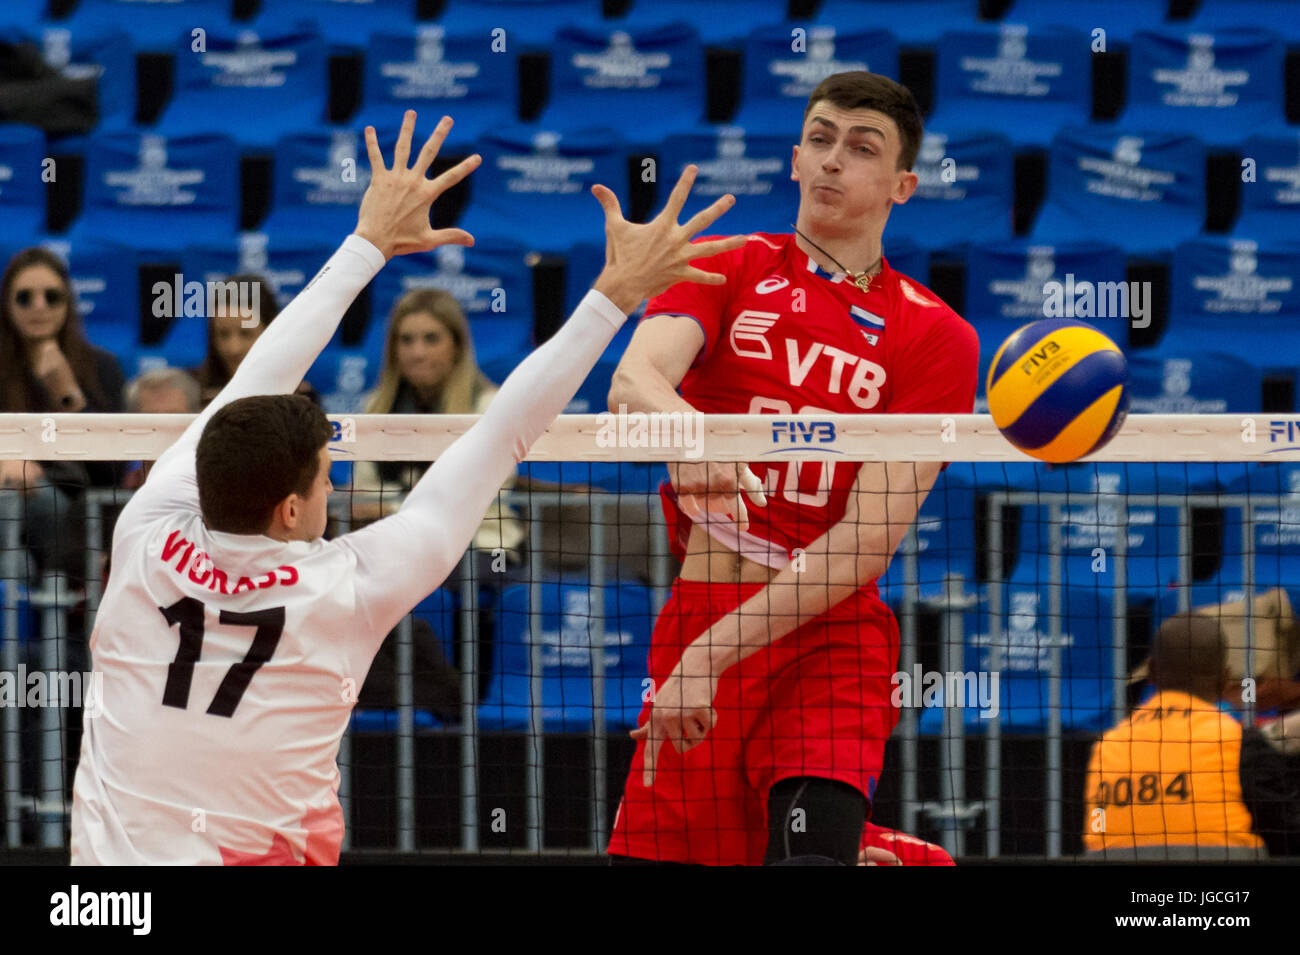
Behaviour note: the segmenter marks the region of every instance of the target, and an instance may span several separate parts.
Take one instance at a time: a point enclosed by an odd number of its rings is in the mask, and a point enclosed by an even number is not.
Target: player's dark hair
[[[200,509],[209,529],[238,534],[262,534],[271,523],[275,507],[290,494],[308,495],[319,470],[319,451],[332,437],[332,426],[319,407],[302,395],[247,396],[219,409],[204,428],[197,447],[196,464]]]
[[[889,116],[897,126],[901,137],[898,169],[911,170],[918,154],[923,134],[922,116],[915,98],[908,88],[882,75],[864,71],[849,71],[831,75],[821,81],[810,96],[803,118],[805,124],[814,106],[821,100],[827,100],[838,108],[848,110],[871,109]]]
[[[1151,680],[1159,690],[1181,691],[1211,701],[1217,700],[1222,692],[1225,669],[1225,649],[1221,630],[1217,621],[1205,615],[1193,613],[1179,613],[1168,618],[1161,624],[1153,641],[1150,663]]]

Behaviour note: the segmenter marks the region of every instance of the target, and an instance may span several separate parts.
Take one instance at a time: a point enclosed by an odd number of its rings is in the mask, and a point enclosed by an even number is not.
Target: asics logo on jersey
[[[775,313],[746,309],[739,313],[732,324],[730,332],[730,344],[735,354],[741,357],[772,359],[771,347],[766,338],[766,333],[780,317],[779,313]]]
[[[777,291],[789,285],[789,279],[777,276],[765,279],[756,284],[755,291],[759,294],[768,294],[772,292]]]

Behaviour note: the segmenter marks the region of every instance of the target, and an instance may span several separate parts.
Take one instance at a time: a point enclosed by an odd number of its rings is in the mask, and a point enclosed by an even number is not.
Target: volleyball
[[[1129,407],[1127,363],[1119,347],[1097,328],[1078,321],[1047,318],[1021,327],[1004,341],[993,358],[987,380],[988,407],[997,427],[1011,444],[1027,454],[1049,463],[1065,463],[1081,458],[1107,445],[1123,424]]]

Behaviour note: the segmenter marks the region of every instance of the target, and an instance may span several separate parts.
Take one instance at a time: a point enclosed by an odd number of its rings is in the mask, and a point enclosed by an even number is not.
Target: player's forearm
[[[608,401],[610,412],[675,412],[693,413],[697,409],[678,394],[673,384],[651,363],[644,361],[620,363],[613,376]]]
[[[688,653],[708,659],[708,671],[717,675],[761,649],[773,643],[852,596],[857,590],[883,575],[891,559],[884,527],[866,526],[844,519],[807,547],[799,564],[789,563],[762,590],[716,622],[690,645]]]

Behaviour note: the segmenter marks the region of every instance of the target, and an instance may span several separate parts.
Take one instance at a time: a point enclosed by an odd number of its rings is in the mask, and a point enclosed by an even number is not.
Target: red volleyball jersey
[[[724,285],[680,283],[648,302],[646,318],[667,314],[688,316],[700,323],[706,341],[680,386],[680,394],[700,412],[774,414],[971,413],[977,384],[978,340],[973,328],[925,287],[892,269],[886,260],[866,293],[842,275],[824,272],[797,246],[793,234],[756,234],[738,250],[694,262],[696,266],[728,276]],[[766,508],[748,502],[750,528],[743,534],[732,525],[708,522],[708,533],[749,558],[772,567],[784,567],[795,547],[806,547],[842,518],[861,462],[835,461],[799,462],[769,458],[748,465],[765,485]],[[669,489],[664,490],[665,509],[680,557],[690,527]],[[788,436],[779,424],[773,431],[774,451],[798,442],[815,447],[830,429]]]

